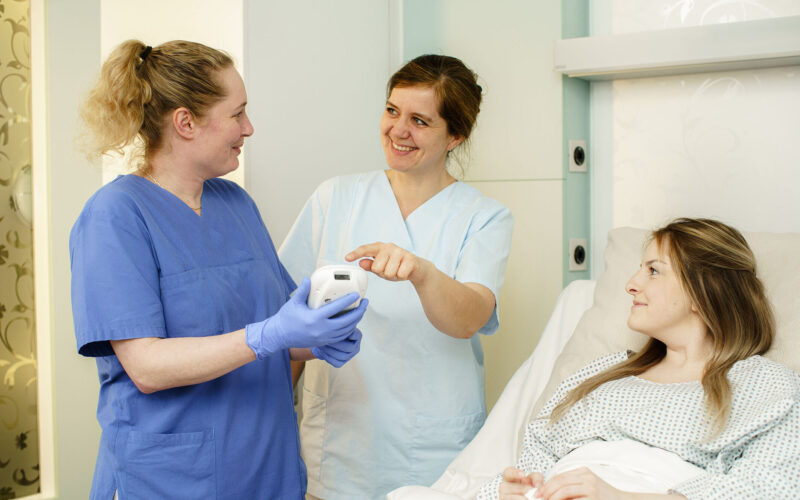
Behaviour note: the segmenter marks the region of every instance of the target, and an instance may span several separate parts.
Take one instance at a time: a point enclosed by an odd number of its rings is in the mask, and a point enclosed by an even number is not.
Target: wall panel
[[[491,182],[473,182],[469,183],[488,196],[502,201],[514,214],[514,234],[508,264],[505,283],[500,295],[500,328],[494,335],[481,337],[485,352],[486,386],[487,406],[492,406],[515,371],[533,351],[546,324],[562,285],[561,259],[562,212],[561,205],[563,180],[545,181]]]
[[[256,131],[247,146],[249,166],[246,175],[246,186],[258,206],[275,243],[279,246],[305,202],[319,183],[333,176],[384,168],[384,161],[378,127],[385,100],[385,85],[390,73],[390,25],[388,0],[362,0],[343,2],[321,2],[305,0],[291,2],[267,1],[246,1],[244,26],[246,56],[245,77],[249,95],[248,111]]]

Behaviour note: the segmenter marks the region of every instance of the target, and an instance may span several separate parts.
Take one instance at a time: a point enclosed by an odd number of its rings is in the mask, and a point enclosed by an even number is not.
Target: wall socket
[[[569,172],[587,172],[588,166],[588,153],[586,150],[586,140],[569,140]]]
[[[569,239],[569,271],[584,271],[588,269],[588,261],[589,255],[587,239]]]

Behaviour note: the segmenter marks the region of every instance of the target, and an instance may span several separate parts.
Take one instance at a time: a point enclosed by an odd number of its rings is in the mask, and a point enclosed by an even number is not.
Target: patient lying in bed
[[[793,370],[760,356],[770,347],[774,333],[773,318],[760,281],[756,278],[753,254],[739,232],[714,220],[680,219],[653,233],[640,268],[625,287],[634,299],[627,325],[651,338],[638,354],[622,352],[602,357],[563,381],[549,402],[527,428],[519,461],[480,489],[479,499],[661,498],[800,498],[800,378]]]

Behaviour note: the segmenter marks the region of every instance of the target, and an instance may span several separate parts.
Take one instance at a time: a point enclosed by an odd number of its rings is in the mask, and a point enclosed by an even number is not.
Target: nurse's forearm
[[[462,283],[448,276],[439,270],[429,261],[420,259],[420,267],[412,276],[410,280],[416,289],[425,313],[429,320],[439,331],[456,338],[471,338],[490,318],[495,306],[494,294],[485,286],[474,283]]]
[[[295,362],[302,362],[314,359],[316,359],[312,353],[310,348],[290,348],[290,359]]]
[[[245,330],[241,329],[230,333],[205,337],[155,338],[140,338],[115,341],[111,341],[112,347],[126,372],[140,391],[147,394],[170,388],[192,385],[212,380],[230,372],[256,359],[255,352],[245,343]]]

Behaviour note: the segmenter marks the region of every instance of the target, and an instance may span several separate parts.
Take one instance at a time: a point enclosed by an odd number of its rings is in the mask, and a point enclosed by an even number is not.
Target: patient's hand
[[[616,489],[601,479],[587,468],[583,467],[562,473],[552,477],[539,488],[536,497],[548,500],[565,500],[578,498],[590,500],[619,500],[633,498],[630,493]]]
[[[503,481],[499,487],[500,500],[527,500],[526,493],[536,487],[542,486],[543,478],[542,474],[535,472],[529,475],[525,475],[524,471],[511,467],[507,467],[503,473]]]

